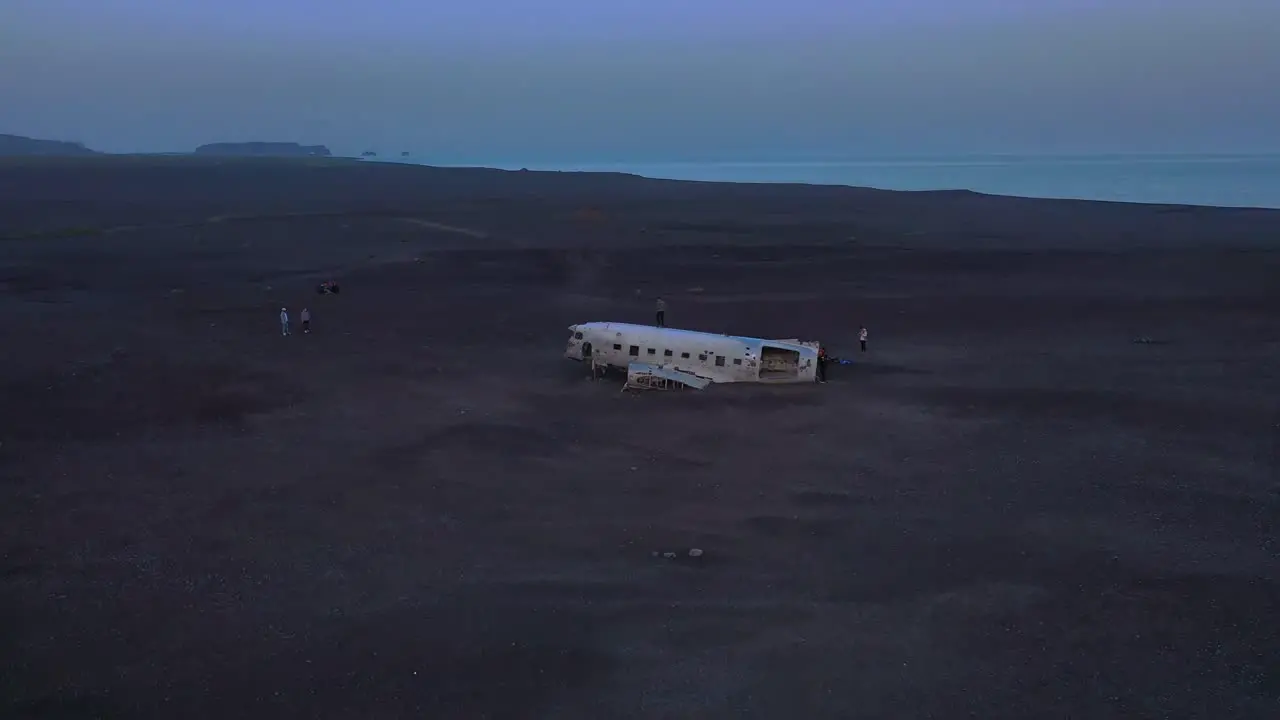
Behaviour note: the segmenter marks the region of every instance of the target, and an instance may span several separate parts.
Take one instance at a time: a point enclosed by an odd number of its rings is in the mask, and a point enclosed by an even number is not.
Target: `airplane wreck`
[[[568,327],[572,334],[565,351],[565,358],[592,364],[593,369],[625,368],[627,373],[626,389],[703,389],[713,383],[796,383],[816,381],[819,342],[794,339],[773,340],[625,323],[591,322]]]

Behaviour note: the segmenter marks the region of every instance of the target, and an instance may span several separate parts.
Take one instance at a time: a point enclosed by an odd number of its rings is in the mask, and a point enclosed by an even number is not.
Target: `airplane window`
[[[619,344],[614,344],[613,347],[614,350],[620,351],[621,349],[621,345]]]
[[[734,365],[739,365],[739,367],[742,363],[742,361],[740,358],[736,358],[732,361]]]
[[[690,357],[690,353],[686,352],[682,352],[680,356],[684,359],[688,359]]]
[[[715,365],[722,368],[725,364],[725,357],[717,355],[715,359]]]
[[[583,339],[583,333],[581,332],[577,332],[574,334],[574,338],[579,340]]]
[[[673,353],[670,349],[666,349],[665,351],[664,349],[664,356],[667,357],[672,357]]]
[[[705,362],[707,359],[707,355],[705,354],[699,354],[698,359],[701,361]]]
[[[657,351],[653,348],[648,348],[647,350],[647,354],[650,355],[655,355]]]
[[[634,357],[639,355],[639,346],[629,346],[629,355]]]

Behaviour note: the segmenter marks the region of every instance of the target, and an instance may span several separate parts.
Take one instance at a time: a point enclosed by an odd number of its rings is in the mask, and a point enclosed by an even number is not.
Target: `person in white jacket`
[[[281,330],[282,337],[290,334],[290,321],[287,309],[282,307],[279,318],[280,318]]]

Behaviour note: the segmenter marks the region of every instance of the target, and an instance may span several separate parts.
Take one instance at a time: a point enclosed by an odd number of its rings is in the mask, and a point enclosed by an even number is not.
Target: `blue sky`
[[[339,153],[407,151],[443,162],[541,163],[828,159],[894,154],[1280,151],[1280,3],[1273,0],[802,0],[470,0],[466,2],[389,0],[0,0],[0,131],[78,141],[109,151],[187,150],[210,141],[262,139],[322,143]]]

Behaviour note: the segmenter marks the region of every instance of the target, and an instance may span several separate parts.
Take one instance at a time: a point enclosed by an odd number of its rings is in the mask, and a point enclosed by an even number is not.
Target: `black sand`
[[[1022,200],[967,194],[655,182],[625,176],[487,172],[346,163],[109,158],[7,162],[0,173],[0,411],[0,716],[38,718],[1146,718],[1276,718],[1280,704],[1280,566],[1276,536],[1280,505],[1280,212]],[[717,386],[698,394],[626,396],[560,357],[572,322],[647,319],[660,293],[672,326],[755,335],[820,339],[856,364],[833,368],[828,385],[773,388]],[[283,304],[295,315],[295,335],[281,338],[275,317]],[[324,278],[341,281],[340,297],[314,294]],[[314,334],[297,332],[301,307],[312,309]],[[858,325],[870,328],[870,352],[856,352]],[[701,559],[652,557],[698,547]]]

